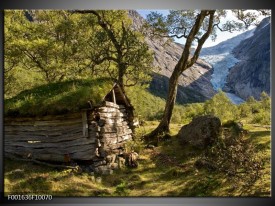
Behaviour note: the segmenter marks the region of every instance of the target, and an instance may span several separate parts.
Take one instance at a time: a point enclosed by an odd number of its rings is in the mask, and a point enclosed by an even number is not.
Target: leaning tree
[[[251,25],[260,23],[258,21],[260,14],[265,16],[270,15],[270,10],[255,10],[251,11],[241,10],[231,10],[232,15],[236,17],[234,20],[225,20],[229,11],[225,10],[171,10],[167,16],[164,15],[157,12],[151,12],[147,17],[147,25],[149,33],[150,34],[157,37],[167,37],[184,38],[185,40],[184,48],[182,54],[175,67],[169,80],[169,87],[164,113],[160,122],[156,129],[155,129],[150,133],[145,136],[145,140],[149,140],[165,133],[169,133],[169,126],[173,110],[175,104],[179,78],[182,73],[193,65],[197,60],[200,54],[202,47],[207,39],[210,37],[215,40],[218,30],[223,31],[229,31],[231,32],[236,30],[247,29]]]

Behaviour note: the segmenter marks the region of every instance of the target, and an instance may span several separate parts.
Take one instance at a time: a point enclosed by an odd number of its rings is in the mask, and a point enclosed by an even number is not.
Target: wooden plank
[[[126,115],[122,113],[118,112],[114,112],[116,113],[100,113],[100,117],[103,118],[117,118],[126,117]]]
[[[94,138],[82,138],[74,140],[52,143],[40,141],[18,142],[20,141],[5,141],[5,146],[17,146],[31,148],[60,148],[73,147],[88,144],[92,144],[96,142],[96,139]]]
[[[30,132],[35,132],[33,131],[40,132],[50,132],[63,131],[61,130],[68,131],[72,131],[76,129],[82,128],[82,124],[74,124],[76,125],[72,125],[56,126],[36,126],[24,125],[26,126],[19,125],[15,126],[5,125],[4,128],[4,132],[25,132],[23,131]]]
[[[87,144],[85,145],[68,147],[60,148],[62,147],[50,148],[32,148],[13,146],[5,146],[5,147],[4,151],[7,152],[24,155],[31,153],[31,154],[35,153],[44,154],[42,153],[53,154],[62,154],[60,155],[75,153],[90,150],[95,150],[96,147],[95,144]]]
[[[132,133],[132,131],[128,126],[114,127],[105,127],[105,126],[101,128],[100,134],[107,133],[112,133],[123,134],[127,134]]]
[[[117,133],[102,133],[104,134],[100,134],[99,137],[100,139],[105,138],[117,138],[118,134],[117,136]]]
[[[122,143],[118,143],[114,144],[106,145],[106,149],[105,150],[113,152],[111,151],[114,150],[121,148],[124,148],[125,147],[125,143],[124,142]]]
[[[6,126],[18,126],[22,125],[35,126],[61,126],[72,125],[80,123],[82,124],[82,119],[80,118],[81,119],[64,120],[45,121],[24,121],[13,121],[3,124]]]
[[[56,120],[73,119],[77,119],[81,118],[81,113],[79,112],[77,113],[71,113],[63,115],[50,115],[39,117],[4,117],[4,122],[21,121],[21,122],[36,121],[47,121]]]
[[[31,133],[32,134],[22,134],[18,135],[10,134],[9,135],[5,134],[4,139],[6,141],[34,141],[53,142],[60,142],[77,139],[82,138],[83,138],[83,136],[82,131],[78,131],[74,132],[71,132],[67,134],[65,133],[61,134],[63,135],[56,136],[52,136],[48,135]]]
[[[118,123],[120,122],[111,123],[107,122],[104,126],[105,127],[119,127],[128,126],[128,122],[124,121],[122,122]]]
[[[102,107],[98,108],[98,111],[101,112],[109,113],[114,112],[118,112],[119,110],[115,108],[107,107]]]
[[[119,109],[119,104],[118,106],[115,102],[114,104],[114,100],[113,102],[105,101],[103,104],[103,106],[107,107],[111,107]]]
[[[116,104],[116,98],[114,88],[112,91],[112,99],[114,104]]]
[[[82,132],[82,127],[80,126],[78,127],[74,127],[70,129],[68,128],[69,129],[52,130],[49,127],[48,130],[20,130],[22,131],[18,130],[11,131],[13,130],[5,131],[4,130],[4,134],[8,136],[9,135],[21,135],[23,136],[28,135],[32,135],[49,136],[59,136],[64,134],[73,133]]]
[[[118,142],[123,142],[124,141],[131,140],[132,139],[132,135],[128,134],[127,135],[119,136],[118,137]]]

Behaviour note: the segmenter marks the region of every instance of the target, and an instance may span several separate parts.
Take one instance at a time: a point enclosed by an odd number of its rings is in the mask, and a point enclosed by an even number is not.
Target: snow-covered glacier
[[[221,90],[224,86],[225,85],[227,76],[231,67],[233,67],[239,60],[235,58],[233,54],[232,55],[232,50],[243,40],[252,36],[254,31],[254,29],[243,33],[237,36],[220,43],[218,45],[211,47],[203,48],[201,53],[200,58],[204,60],[213,66],[214,69],[213,72],[211,80],[213,87],[216,91]],[[244,100],[232,93],[226,93],[227,95],[233,103],[238,104],[242,103]]]

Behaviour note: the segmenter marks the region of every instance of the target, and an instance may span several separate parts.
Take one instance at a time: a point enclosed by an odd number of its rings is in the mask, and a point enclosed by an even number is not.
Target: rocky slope
[[[164,41],[154,38],[150,38],[146,37],[146,41],[150,48],[154,53],[154,59],[153,66],[155,67],[153,77],[152,83],[150,85],[150,91],[156,95],[165,98],[168,90],[168,82],[174,68],[180,57],[183,50],[182,45],[172,42],[168,44],[164,44]],[[178,91],[177,100],[180,103],[200,102],[210,98],[216,93],[210,81],[212,72],[212,68],[211,65],[201,59],[199,59],[192,67],[184,72],[183,73],[180,78]],[[130,10],[129,15],[133,21],[133,29],[140,29],[145,20],[136,11]]]
[[[229,73],[230,68],[234,66],[235,64],[239,62],[239,61],[232,53],[233,49],[238,45],[244,40],[252,36],[253,36],[254,29],[249,31],[245,32],[235,37],[229,39],[220,43],[215,46],[211,47],[203,48],[201,52],[200,57],[212,65],[214,69],[212,75],[211,82],[213,86],[216,91],[223,89],[226,83],[226,79]],[[243,102],[244,100],[235,94],[235,92],[228,89],[226,93],[229,98],[230,98],[232,102],[238,104]]]
[[[265,91],[266,93],[270,94],[270,29],[270,18],[265,18],[259,25],[256,29],[253,36],[242,41],[239,45],[234,48],[232,53],[239,61],[236,65],[231,68],[227,77],[225,90],[233,92],[244,99],[247,99],[250,95],[257,99],[259,99],[261,92]]]

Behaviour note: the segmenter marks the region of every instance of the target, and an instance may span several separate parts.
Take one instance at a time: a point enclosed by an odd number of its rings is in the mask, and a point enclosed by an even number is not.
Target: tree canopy
[[[134,31],[131,27],[132,22],[127,15],[127,11],[115,10],[108,10],[74,12],[61,10],[56,11],[50,10],[7,10],[5,13],[5,96],[10,97],[21,91],[41,84],[57,82],[73,79],[86,78],[109,77],[123,85],[131,86],[139,82],[147,81],[150,77],[152,62],[152,56],[142,34],[138,31]]]

